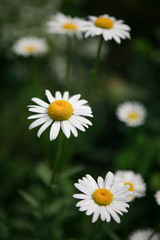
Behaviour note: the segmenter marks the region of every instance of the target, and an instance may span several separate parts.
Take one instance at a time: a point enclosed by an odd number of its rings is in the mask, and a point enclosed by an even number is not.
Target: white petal
[[[98,187],[98,186],[96,182],[92,176],[88,174],[86,176],[91,183],[94,187],[96,190]]]
[[[79,190],[84,193],[88,195],[89,192],[88,189],[87,189],[83,186],[81,184],[75,183],[74,186]]]
[[[47,114],[34,114],[36,115],[32,115],[27,118],[29,119],[34,119],[44,117],[49,115]]]
[[[68,124],[67,122],[68,126],[75,137],[79,136],[78,135],[77,129],[76,129],[74,125],[72,125],[68,120]]]
[[[31,100],[38,104],[39,105],[43,107],[48,108],[49,106],[49,104],[38,98],[32,98]]]
[[[40,128],[37,133],[37,136],[40,137],[41,135],[45,130],[46,128],[47,130],[47,128],[53,121],[54,120],[50,119],[48,121],[43,124]]]
[[[113,180],[113,174],[114,173],[108,172],[105,178],[105,188],[107,188],[109,190],[112,184]]]
[[[71,124],[80,130],[84,132],[85,132],[85,129],[80,122],[75,119],[73,115],[67,120],[71,123]]]
[[[64,120],[66,121],[61,121],[61,126],[62,130],[67,138],[71,137],[70,136],[70,125],[68,124],[68,120]]]
[[[120,219],[117,213],[113,210],[112,209],[110,206],[106,206],[106,207],[108,211],[116,222],[119,223],[120,223]]]
[[[106,207],[104,208],[106,209],[104,209],[106,221],[109,222],[111,221],[111,217],[109,212],[108,211]]]
[[[62,99],[62,96],[60,92],[58,91],[56,91],[55,96],[56,100],[58,100]]]
[[[50,131],[50,139],[51,141],[57,138],[60,128],[60,122],[59,121],[55,121],[52,125]]]
[[[99,216],[100,212],[100,208],[97,208],[93,215],[92,222],[92,223],[96,222]]]
[[[68,101],[69,96],[69,92],[67,91],[65,91],[63,95],[63,100],[64,100]]]
[[[91,199],[85,200],[87,199],[79,201],[76,205],[77,207],[81,207],[88,206],[94,203],[93,199]]]
[[[30,130],[40,125],[49,120],[50,120],[49,116],[45,116],[47,117],[43,117],[36,120],[32,123],[29,127]]]
[[[85,194],[74,194],[73,197],[77,199],[90,199],[90,196],[89,196]]]
[[[89,102],[86,100],[82,100],[84,99],[80,100],[73,104],[74,107],[78,107],[83,105]]]
[[[98,207],[99,208],[100,207],[96,204],[91,204],[93,205],[88,206],[88,208],[86,212],[86,215],[90,215],[96,211]]]
[[[69,101],[71,104],[77,102],[78,100],[81,96],[82,95],[78,94],[73,96],[69,99]]]
[[[102,177],[98,177],[98,181],[97,179],[99,187],[100,188],[104,188],[104,182]]]
[[[105,208],[106,207],[102,206],[100,208],[100,213],[102,221],[104,221],[106,217],[105,214]]]
[[[83,117],[79,116],[74,116],[75,119],[83,123],[85,123],[92,126],[92,123],[87,119]]]
[[[46,90],[45,93],[50,103],[52,103],[54,100],[55,102],[55,100],[50,91],[48,90]]]
[[[48,109],[41,107],[37,106],[39,107],[34,108],[36,107],[29,108],[28,111],[38,113],[47,113],[48,111]]]

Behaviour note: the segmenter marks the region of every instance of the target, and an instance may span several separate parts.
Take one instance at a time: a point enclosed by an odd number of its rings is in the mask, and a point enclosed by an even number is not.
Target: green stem
[[[160,222],[154,230],[153,233],[149,236],[148,240],[151,240],[156,233],[159,229],[160,227]]]
[[[101,34],[99,41],[99,43],[96,57],[94,65],[92,72],[91,77],[89,84],[88,90],[86,98],[87,99],[89,98],[93,85],[95,80],[98,68],[99,61],[101,50],[103,40],[103,36]]]
[[[108,236],[110,236],[112,240],[122,240],[111,230],[113,229],[107,229]]]
[[[65,90],[69,90],[70,80],[70,66],[71,52],[71,38],[67,36],[67,42],[66,46],[67,44],[66,55],[66,64],[65,79],[65,84],[64,86]]]
[[[59,170],[59,166],[60,160],[62,149],[63,135],[63,134],[61,131],[58,138],[58,140],[57,153],[56,158],[54,163],[54,167],[52,176],[51,181],[51,185],[53,184],[57,176]]]
[[[104,226],[103,224],[103,228],[106,234],[113,240],[120,240],[122,239],[118,237],[120,236],[117,236],[115,232],[111,229],[112,228],[107,225],[106,227],[106,223]]]
[[[94,240],[94,239],[96,235],[97,230],[99,226],[99,219],[95,224],[94,229],[93,227],[93,231],[90,237],[90,240]]]

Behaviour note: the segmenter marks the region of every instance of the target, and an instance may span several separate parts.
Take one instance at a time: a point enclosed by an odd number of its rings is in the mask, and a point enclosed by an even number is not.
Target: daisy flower
[[[76,35],[78,39],[82,38],[82,33],[81,29],[82,27],[86,21],[82,20],[83,19],[77,18],[78,17],[73,18],[69,16],[67,16],[61,13],[57,13],[56,15],[52,17],[50,21],[47,22],[48,32],[51,33],[61,34],[65,34],[69,36],[71,36]]]
[[[84,105],[88,102],[85,100],[79,100],[81,95],[79,94],[69,97],[69,92],[65,91],[63,95],[58,91],[55,93],[55,97],[53,97],[50,91],[46,89],[45,93],[48,99],[49,103],[45,102],[40,99],[35,97],[31,99],[34,102],[39,105],[29,105],[29,111],[37,114],[28,117],[28,119],[37,119],[29,126],[29,130],[41,125],[42,125],[38,131],[37,136],[40,137],[47,127],[51,125],[50,134],[50,139],[51,141],[57,138],[57,137],[61,128],[67,138],[70,138],[71,131],[76,138],[78,135],[77,129],[82,130],[80,131],[85,131],[85,128],[88,128],[88,125],[93,125],[86,117],[93,117],[91,107]]]
[[[160,190],[158,190],[155,195],[155,198],[158,205],[160,205]]]
[[[115,174],[115,181],[118,182],[122,182],[125,184],[123,185],[128,185],[130,186],[129,191],[132,191],[133,193],[134,194],[130,197],[133,199],[134,198],[140,198],[144,196],[145,196],[146,188],[146,184],[143,179],[141,175],[139,174],[137,174],[130,170],[131,171],[117,171]]]
[[[138,230],[134,232],[129,236],[129,240],[149,240],[147,239],[154,240],[159,240],[160,238],[160,234],[157,233],[153,234],[154,230],[150,229],[140,229],[142,230]],[[153,235],[151,238],[152,233]]]
[[[24,57],[33,56],[35,56],[46,53],[48,51],[48,47],[46,42],[45,39],[37,38],[38,37],[34,37],[28,36],[30,37],[25,37],[20,39],[16,41],[12,48],[14,53],[18,55],[20,55]]]
[[[140,103],[136,102],[130,102],[128,101],[124,103],[120,105],[119,105],[116,111],[116,114],[119,120],[125,122],[127,126],[132,127],[136,127],[142,125],[144,123],[146,116],[146,110],[144,106]]]
[[[129,35],[130,28],[128,25],[124,24],[122,20],[117,20],[113,17],[110,16],[106,14],[95,17],[97,16],[89,16],[89,20],[91,21],[86,22],[86,23],[83,28],[83,32],[85,33],[85,37],[90,37],[88,36],[94,37],[92,36],[102,35],[105,41],[107,41],[113,39],[118,43],[121,43],[121,39],[126,39],[126,38],[130,39],[130,33]]]
[[[81,211],[86,211],[86,215],[90,215],[93,214],[92,223],[96,222],[99,216],[101,217],[102,221],[106,221],[105,220],[110,223],[111,217],[118,223],[120,223],[120,218],[118,214],[123,215],[122,211],[123,212],[128,212],[126,208],[130,206],[126,203],[131,200],[129,196],[133,193],[127,190],[129,189],[129,185],[125,185],[122,183],[115,183],[113,173],[109,172],[106,175],[104,181],[102,177],[98,177],[97,182],[88,174],[84,177],[83,178],[78,180],[78,183],[75,183],[75,187],[83,193],[79,194],[74,194],[73,197],[78,199],[82,199],[75,205],[80,208],[78,209]]]

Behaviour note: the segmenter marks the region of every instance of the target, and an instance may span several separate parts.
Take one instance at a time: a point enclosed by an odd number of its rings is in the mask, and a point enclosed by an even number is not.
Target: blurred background
[[[159,208],[155,202],[154,195],[156,190],[160,189],[160,78],[160,20],[159,16],[160,0],[129,0],[110,1],[104,0],[45,0],[26,1],[16,0],[0,0],[0,61],[1,69],[0,73],[1,81],[0,93],[1,109],[0,133],[1,137],[0,154],[0,240],[11,240],[68,239],[87,239],[92,229],[91,218],[80,212],[75,207],[76,202],[71,196],[78,191],[72,185],[87,172],[96,178],[100,176],[104,177],[107,171],[115,171],[121,169],[132,170],[142,175],[147,185],[147,195],[143,199],[135,200],[130,207],[129,212],[122,217],[122,223],[118,225],[112,221],[111,226],[123,240],[135,229],[147,227],[154,228],[159,220]],[[39,140],[37,136],[37,128],[31,131],[27,130],[31,122],[28,118],[27,105],[31,104],[31,97],[37,97],[46,100],[44,93],[47,88],[53,93],[57,90],[63,91],[66,51],[64,36],[48,34],[46,30],[46,23],[57,11],[69,15],[85,18],[89,15],[100,15],[106,13],[118,19],[123,19],[131,28],[131,40],[125,40],[119,45],[112,41],[104,42],[98,72],[89,103],[93,110],[93,125],[85,133],[79,132],[78,138],[64,139],[64,146],[62,154],[61,175],[59,182],[59,187],[53,195],[52,200],[46,207],[44,203],[46,194],[48,190],[48,176],[50,176],[57,148],[57,141],[49,142],[49,129],[44,132]],[[79,93],[85,98],[88,85],[98,45],[98,38],[90,38],[79,41],[75,37],[72,41],[71,64],[71,77],[70,94],[73,95]],[[141,101],[146,107],[148,114],[144,125],[137,128],[129,128],[117,120],[115,110],[118,105],[127,100]],[[46,38],[50,51],[44,56],[32,59],[31,57],[25,58],[15,55],[11,48],[15,41],[25,36],[33,36]],[[97,234],[97,239],[105,239],[107,224],[101,223],[101,230]],[[45,229],[49,229],[49,235]]]

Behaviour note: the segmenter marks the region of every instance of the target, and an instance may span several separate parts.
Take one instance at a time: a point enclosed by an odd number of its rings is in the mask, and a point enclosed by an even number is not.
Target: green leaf
[[[70,168],[66,170],[61,173],[59,178],[62,179],[67,178],[76,174],[84,170],[84,166],[80,165],[78,166],[77,166]]]
[[[29,203],[29,205],[30,205],[34,208],[39,208],[40,205],[38,201],[32,196],[28,193],[22,190],[19,191],[19,192],[22,197],[23,197],[25,201]]]
[[[52,174],[52,173],[48,166],[44,163],[40,163],[36,168],[35,171],[37,175],[46,185],[50,185]]]

